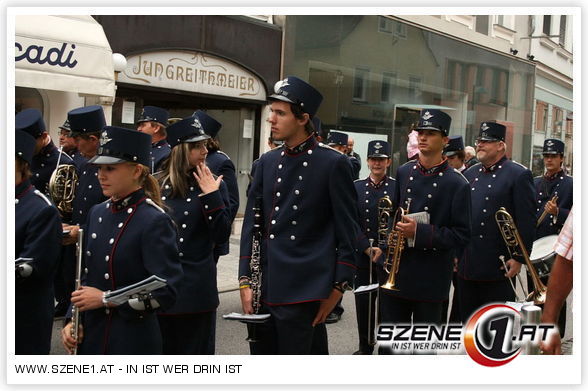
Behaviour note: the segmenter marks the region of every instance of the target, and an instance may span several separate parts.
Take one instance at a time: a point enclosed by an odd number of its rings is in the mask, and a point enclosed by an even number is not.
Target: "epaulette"
[[[53,206],[53,205],[49,199],[40,191],[36,189],[34,192],[34,194],[38,196],[44,200],[49,206]]]
[[[462,173],[463,172],[461,172],[457,169],[453,168],[454,171],[458,174],[464,179],[465,183],[469,183],[469,182]]]
[[[318,146],[326,149],[332,150],[340,154],[344,154],[343,153],[323,143],[318,143]]]
[[[150,198],[146,198],[145,202],[149,205],[153,206],[155,208],[160,211],[160,212],[165,214],[165,211],[151,199]]]
[[[522,164],[517,162],[513,160],[511,160],[511,162],[516,164],[520,166],[525,169],[529,169],[527,167]]]
[[[230,157],[224,152],[220,150],[218,150],[217,153],[224,155],[226,158],[230,160]]]

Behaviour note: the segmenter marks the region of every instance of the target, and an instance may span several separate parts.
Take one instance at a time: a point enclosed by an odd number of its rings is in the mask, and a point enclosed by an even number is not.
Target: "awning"
[[[111,49],[101,25],[89,15],[76,16],[16,15],[15,56],[15,86],[72,92],[91,95],[115,97],[115,83]]]

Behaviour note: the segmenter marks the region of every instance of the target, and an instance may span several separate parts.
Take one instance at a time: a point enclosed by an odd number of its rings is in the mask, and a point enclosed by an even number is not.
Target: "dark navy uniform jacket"
[[[88,161],[77,149],[72,150],[74,151],[70,151],[69,156],[72,158],[75,165],[78,170]]]
[[[458,275],[462,278],[469,280],[488,281],[498,281],[504,279],[505,271],[500,269],[502,265],[499,256],[504,254],[506,262],[510,257],[495,219],[495,213],[500,207],[504,207],[507,211],[512,216],[528,252],[530,253],[535,232],[536,216],[536,205],[532,174],[527,168],[505,157],[491,167],[485,168],[479,163],[466,170],[465,175],[470,185],[472,208],[472,240],[465,250],[458,264]],[[524,262],[523,258],[515,257],[517,261]]]
[[[158,172],[163,161],[169,156],[171,152],[171,147],[164,138],[158,142],[152,144],[151,155],[150,160],[151,158],[151,164],[150,168],[152,173]]]
[[[353,179],[356,180],[359,178],[360,171],[361,169],[361,162],[356,156],[352,155],[347,155],[351,164],[352,167]]]
[[[48,195],[48,186],[52,173],[56,168],[59,157],[59,151],[51,140],[51,142],[41,149],[39,153],[34,156],[31,165],[32,176],[30,180],[35,188]],[[63,152],[59,161],[59,164],[74,164],[74,162],[70,156],[64,152]]]
[[[49,354],[50,349],[54,310],[54,296],[53,281],[59,258],[61,246],[61,223],[58,211],[43,194],[27,180],[16,186],[15,191],[15,258],[33,258],[30,264],[33,268],[32,274],[26,278],[17,278],[15,289],[15,342],[16,354]]]
[[[559,211],[557,218],[554,219],[552,215],[548,214],[537,228],[536,235],[536,239],[546,236],[551,235],[559,234],[573,204],[573,181],[572,177],[567,175],[562,170],[551,177],[545,176],[535,177],[534,181],[537,203],[536,215],[538,219],[544,210],[545,204],[557,193],[558,197],[557,204]]]
[[[176,231],[172,219],[158,207],[152,205],[141,188],[128,197],[113,204],[110,200],[95,206],[90,210],[84,242],[85,270],[83,285],[97,288],[104,291],[120,289],[154,275],[167,280],[168,285],[153,292],[153,296],[159,303],[162,309],[170,308],[175,302],[178,283],[182,276],[182,270],[179,262]],[[84,338],[79,350],[80,354],[161,354],[162,350],[160,329],[154,310],[137,311],[126,303],[117,307],[107,309],[101,308],[83,312]]]
[[[228,205],[228,192],[223,181],[219,190],[205,195],[200,195],[202,191],[193,179],[186,198],[171,198],[171,185],[164,184],[162,190],[162,198],[169,209],[168,212],[176,224],[178,232],[178,241],[179,255],[184,274],[179,284],[177,298],[174,306],[159,315],[194,313],[212,311],[216,309],[219,303],[217,287],[217,271],[213,256],[213,248],[215,243],[226,241],[230,235],[231,227]]]
[[[317,142],[314,137],[310,137],[292,150],[287,150],[284,146],[268,151],[260,157],[250,191],[242,232],[239,276],[250,276],[249,264],[251,253],[253,225],[253,207],[257,197],[263,197],[263,237],[261,249],[263,275],[262,280],[262,300],[269,305],[289,304],[326,299],[330,294],[336,281],[352,283],[355,269],[355,251],[359,230],[357,211],[355,207],[357,199],[353,185],[351,167],[347,156]]]
[[[98,178],[98,170],[99,166],[85,162],[78,169],[78,183],[75,197],[73,201],[72,224],[76,224],[83,226],[86,222],[88,213],[91,207],[106,200],[107,196],[104,196]]]
[[[239,208],[239,192],[235,167],[230,158],[223,151],[216,151],[208,154],[206,158],[206,165],[208,166],[212,173],[218,176],[223,175],[223,180],[226,184],[228,190],[229,200],[228,206],[231,225],[236,215]],[[218,243],[215,247],[214,252],[215,256],[225,255],[229,253],[229,242],[228,240],[222,243]]]
[[[367,179],[357,180],[354,183],[357,196],[357,203],[361,233],[358,245],[358,258],[357,267],[361,269],[369,269],[369,258],[364,252],[369,246],[369,238],[373,239],[373,247],[378,247],[378,238],[379,212],[378,205],[381,198],[387,195],[392,199],[395,193],[396,183],[395,179],[385,176],[383,180],[377,184],[373,182],[369,176]]]
[[[409,213],[426,212],[430,213],[430,224],[417,223],[414,247],[409,247],[406,243],[401,257],[399,269],[396,279],[398,291],[382,290],[382,292],[410,300],[437,302],[443,301],[448,298],[452,275],[455,249],[466,246],[471,236],[470,191],[466,179],[445,160],[438,165],[425,170],[418,161],[410,161],[398,168],[396,178],[396,191],[392,201],[395,208],[399,206],[405,208],[410,197]]]

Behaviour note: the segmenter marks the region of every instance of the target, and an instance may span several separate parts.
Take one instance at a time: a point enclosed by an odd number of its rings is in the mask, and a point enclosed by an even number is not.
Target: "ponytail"
[[[159,207],[164,208],[164,205],[161,199],[161,195],[160,188],[158,181],[151,175],[148,167],[141,164],[142,172],[139,181],[147,197],[157,204]]]

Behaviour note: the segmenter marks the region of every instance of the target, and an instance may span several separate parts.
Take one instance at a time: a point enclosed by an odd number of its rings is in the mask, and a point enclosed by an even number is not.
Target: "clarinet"
[[[81,285],[81,277],[82,263],[83,253],[82,249],[83,237],[83,229],[79,229],[78,236],[78,240],[76,246],[76,254],[77,258],[76,267],[76,271],[75,290],[79,289]],[[79,321],[79,309],[74,305],[72,308],[72,326],[71,333],[72,337],[76,342],[78,341]],[[72,351],[73,356],[77,354],[77,344]]]
[[[250,270],[251,274],[250,281],[250,287],[252,291],[252,305],[254,314],[258,314],[261,306],[261,293],[262,275],[260,250],[262,234],[262,226],[263,222],[262,217],[262,197],[257,197],[253,208],[254,214],[254,222],[252,244],[252,249],[250,263]],[[249,342],[257,342],[256,333],[256,324],[248,324],[248,336],[246,340]]]

